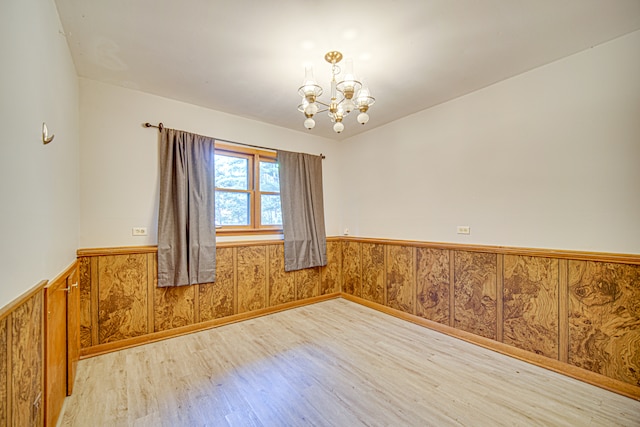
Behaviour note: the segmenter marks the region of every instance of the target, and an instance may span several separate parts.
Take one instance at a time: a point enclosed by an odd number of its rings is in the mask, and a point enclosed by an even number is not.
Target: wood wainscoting
[[[640,399],[640,255],[624,255],[535,249],[354,238],[342,238],[343,295],[349,299],[466,340],[577,378],[636,399]]]
[[[43,304],[43,289],[48,283],[45,279],[26,292],[9,305],[0,310],[0,426],[40,426],[44,424],[44,346],[43,333],[44,329]]]
[[[341,280],[342,253],[340,240],[330,238],[327,242],[328,266],[307,269],[288,273],[284,271],[284,247],[282,241],[218,243],[216,253],[216,283],[164,288],[157,288],[157,250],[156,246],[100,249],[84,249],[77,251],[80,270],[80,326],[81,356],[86,357],[208,328],[297,306],[339,296]]]
[[[0,310],[0,427],[55,425],[63,401],[73,380],[68,371],[68,351],[67,303],[68,293],[63,290],[69,287],[76,278],[76,261],[51,281],[43,280]]]
[[[79,323],[75,320],[79,315],[79,300],[77,262],[74,262],[71,266],[44,287],[44,303],[45,315],[44,319],[45,379],[45,425],[50,426],[56,425],[63,406],[65,397],[71,394],[75,377],[75,369],[79,356]]]

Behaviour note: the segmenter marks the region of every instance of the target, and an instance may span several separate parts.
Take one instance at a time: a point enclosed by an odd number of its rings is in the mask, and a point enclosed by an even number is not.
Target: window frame
[[[222,235],[226,236],[239,235],[283,234],[282,225],[261,225],[261,194],[269,195],[280,194],[279,192],[260,191],[260,161],[266,162],[277,163],[276,152],[225,143],[215,141],[215,154],[220,155],[224,155],[248,159],[248,190],[236,190],[220,188],[220,191],[226,191],[244,193],[248,193],[250,206],[249,213],[249,225],[238,225],[220,226],[216,225],[216,235]],[[214,191],[218,190],[213,181]]]

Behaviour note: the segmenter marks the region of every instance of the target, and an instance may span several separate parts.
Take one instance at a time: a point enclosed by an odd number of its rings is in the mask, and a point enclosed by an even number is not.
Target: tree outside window
[[[249,234],[257,232],[279,232],[282,228],[278,166],[274,153],[229,145],[216,143],[215,166],[215,221],[219,232],[241,232]]]

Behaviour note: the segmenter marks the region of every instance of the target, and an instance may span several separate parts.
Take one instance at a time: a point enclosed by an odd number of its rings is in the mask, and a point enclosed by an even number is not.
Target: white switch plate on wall
[[[457,233],[460,234],[470,234],[470,227],[468,226],[457,226]]]

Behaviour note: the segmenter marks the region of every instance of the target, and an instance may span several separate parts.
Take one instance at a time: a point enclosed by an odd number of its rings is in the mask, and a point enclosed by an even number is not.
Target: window
[[[231,145],[216,143],[215,158],[215,219],[218,233],[238,233],[280,232],[282,228],[282,218],[280,200],[278,165],[276,161],[275,153]]]

